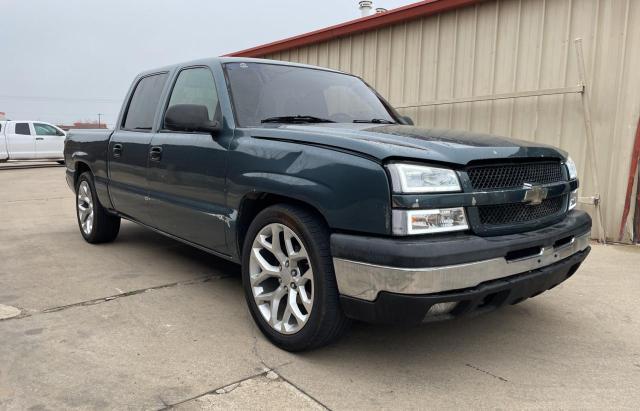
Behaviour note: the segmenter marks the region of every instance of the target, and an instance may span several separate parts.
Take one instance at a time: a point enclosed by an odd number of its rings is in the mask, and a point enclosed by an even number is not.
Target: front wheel
[[[289,205],[275,205],[264,210],[258,214],[248,229],[243,248],[242,269],[243,286],[251,314],[263,334],[276,345],[288,351],[300,351],[316,348],[334,341],[347,329],[349,322],[341,310],[329,244],[329,233],[323,221],[314,214],[300,207]]]
[[[120,224],[120,217],[109,214],[101,205],[98,200],[96,193],[93,177],[90,172],[84,172],[78,179],[76,186],[76,210],[78,224],[82,235],[85,240],[90,243],[94,243],[111,242],[116,238],[119,232]]]

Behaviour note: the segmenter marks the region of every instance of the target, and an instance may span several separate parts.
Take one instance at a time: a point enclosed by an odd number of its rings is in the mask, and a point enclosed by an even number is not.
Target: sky
[[[135,75],[144,70],[199,58],[221,55],[278,40],[360,17],[357,0],[317,0],[313,2],[297,0],[237,0],[233,1],[207,0],[0,0],[2,20],[0,28],[0,109],[9,119],[38,120],[59,124],[77,121],[98,121],[98,112],[109,127],[115,123],[122,101]],[[391,9],[415,2],[415,0],[375,0],[373,6]]]

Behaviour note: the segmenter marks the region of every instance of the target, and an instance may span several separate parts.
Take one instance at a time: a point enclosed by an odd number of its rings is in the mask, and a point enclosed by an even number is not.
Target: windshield
[[[234,105],[237,123],[241,127],[251,127],[274,122],[330,122],[343,123],[362,122],[395,123],[395,119],[375,93],[360,79],[354,76],[317,69],[264,63],[226,63],[225,68]]]

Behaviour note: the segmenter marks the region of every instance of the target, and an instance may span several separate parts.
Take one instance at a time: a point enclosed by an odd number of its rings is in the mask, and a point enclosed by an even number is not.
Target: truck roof
[[[46,121],[40,120],[33,120],[15,119],[7,119],[3,120],[0,120],[0,123],[9,122],[27,122],[32,123],[34,122],[46,124],[55,126],[55,124]]]
[[[317,69],[345,74],[350,74],[341,71],[312,65],[274,60],[256,58],[236,57],[209,57],[211,58],[206,58],[183,62],[144,71],[139,74],[139,76],[156,73],[162,71],[170,71],[178,67],[202,65],[208,65],[230,63],[264,63],[282,65]]]

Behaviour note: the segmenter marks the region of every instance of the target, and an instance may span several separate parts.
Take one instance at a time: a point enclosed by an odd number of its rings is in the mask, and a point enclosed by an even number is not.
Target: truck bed
[[[108,200],[107,187],[107,178],[108,172],[107,165],[109,141],[114,130],[108,129],[83,129],[70,131],[65,140],[65,147],[64,152],[68,175],[75,175],[75,167],[78,162],[88,165],[96,181],[96,188],[101,194],[101,199]],[[74,185],[74,181],[68,181],[70,185]]]

